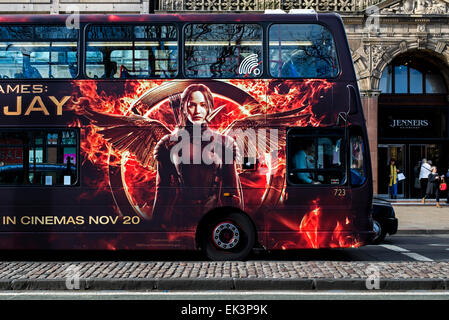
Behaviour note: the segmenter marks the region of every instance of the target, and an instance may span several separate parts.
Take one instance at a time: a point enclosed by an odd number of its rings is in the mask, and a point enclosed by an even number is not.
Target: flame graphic
[[[328,232],[329,228],[329,223],[335,223],[335,219],[322,219],[322,211],[318,199],[313,202],[312,209],[304,215],[300,221],[291,221],[283,217],[278,217],[275,219],[290,230],[295,232],[297,241],[292,241],[292,240],[277,242],[274,246],[274,248],[283,250],[297,248],[311,248],[315,249],[322,248],[336,248],[359,247],[363,244],[354,234],[351,222],[348,216],[345,218],[343,223],[337,220],[332,232]]]

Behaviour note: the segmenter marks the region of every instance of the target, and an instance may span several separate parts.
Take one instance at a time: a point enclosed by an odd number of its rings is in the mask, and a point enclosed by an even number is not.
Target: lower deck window
[[[344,184],[346,180],[345,157],[343,150],[343,140],[342,136],[333,135],[325,136],[313,136],[293,133],[289,133],[288,138],[288,156],[287,160],[288,174],[288,180],[290,184],[300,185],[303,184],[316,184],[339,185]]]
[[[78,156],[79,134],[78,129],[41,129],[19,130],[8,130],[4,129],[0,131],[0,185],[43,185],[48,186],[61,185],[70,186],[78,184],[78,166],[79,160]]]

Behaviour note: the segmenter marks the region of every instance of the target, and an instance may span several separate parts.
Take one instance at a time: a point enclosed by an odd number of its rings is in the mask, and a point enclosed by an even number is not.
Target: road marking
[[[380,246],[393,251],[398,252],[411,258],[418,261],[433,262],[434,260],[419,254],[411,252],[408,250],[394,245],[382,244]]]
[[[429,244],[429,246],[446,247],[449,247],[449,244]]]
[[[431,259],[416,253],[411,252],[410,252],[403,253],[403,254],[418,261],[423,261],[430,262],[435,261]]]
[[[396,252],[400,252],[402,253],[407,252],[411,252],[408,250],[394,245],[382,244],[383,245],[379,245],[385,248]]]

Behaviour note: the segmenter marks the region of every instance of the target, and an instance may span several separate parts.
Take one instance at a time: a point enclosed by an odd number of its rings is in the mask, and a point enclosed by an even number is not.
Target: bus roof
[[[327,24],[331,24],[341,20],[340,16],[335,13],[317,13],[291,14],[287,13],[283,14],[212,14],[151,14],[135,15],[91,14],[80,14],[79,18],[81,23],[108,23],[112,22],[119,23],[134,23],[157,22],[237,22],[271,22],[275,21],[284,22],[314,22],[319,21]],[[46,14],[40,14],[38,15],[0,15],[0,23],[38,23],[42,24],[55,23],[63,23],[71,16],[67,14],[56,15]]]

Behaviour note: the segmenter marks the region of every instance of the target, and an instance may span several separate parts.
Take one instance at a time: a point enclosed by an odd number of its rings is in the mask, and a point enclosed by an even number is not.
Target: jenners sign
[[[390,126],[392,128],[416,129],[428,127],[430,126],[430,121],[426,119],[427,120],[406,120],[400,119],[396,120],[392,119]]]

